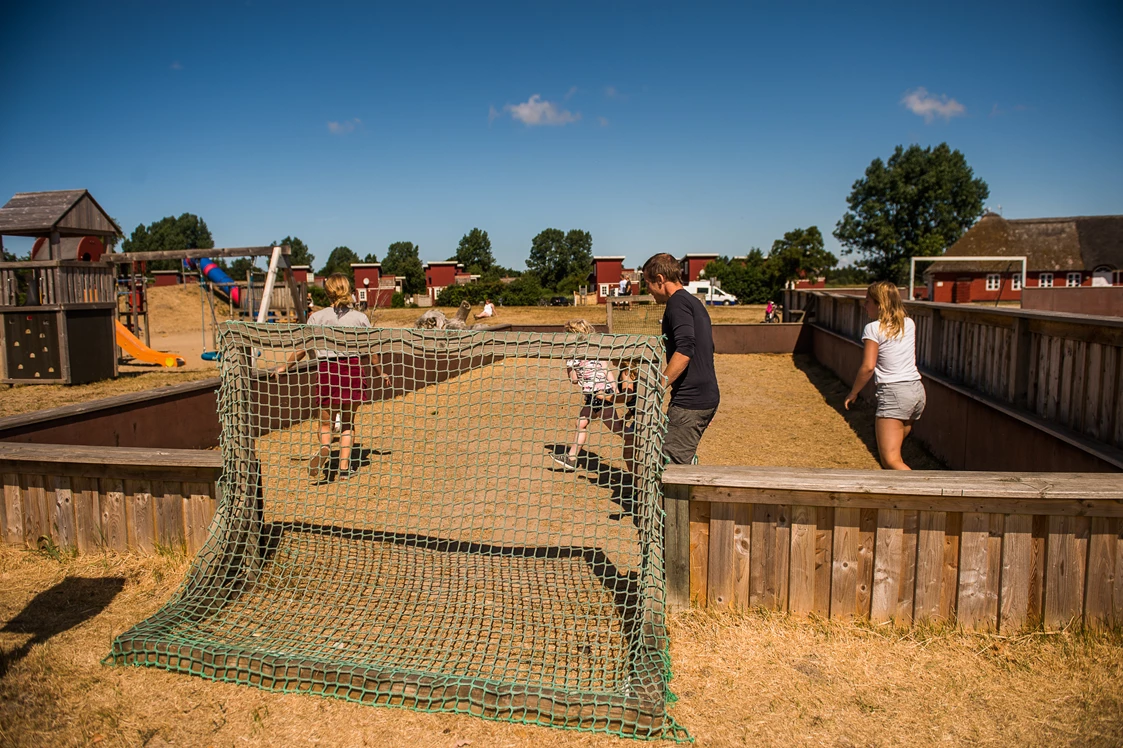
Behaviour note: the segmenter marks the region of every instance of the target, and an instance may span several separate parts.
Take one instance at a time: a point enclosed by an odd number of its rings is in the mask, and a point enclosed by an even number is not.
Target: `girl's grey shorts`
[[[880,384],[875,386],[875,391],[877,406],[875,415],[879,418],[890,418],[903,421],[914,421],[920,418],[925,408],[926,402],[926,395],[921,380]]]

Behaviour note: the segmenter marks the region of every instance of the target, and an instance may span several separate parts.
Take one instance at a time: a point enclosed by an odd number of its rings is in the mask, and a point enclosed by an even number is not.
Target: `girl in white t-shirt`
[[[896,285],[886,280],[872,283],[867,290],[864,307],[867,314],[873,321],[865,326],[862,337],[864,344],[863,360],[845,404],[847,411],[873,375],[877,403],[875,427],[879,453],[884,468],[897,470],[910,470],[901,457],[901,444],[911,431],[913,423],[921,417],[926,403],[926,396],[915,361],[916,339],[915,322],[907,317]]]

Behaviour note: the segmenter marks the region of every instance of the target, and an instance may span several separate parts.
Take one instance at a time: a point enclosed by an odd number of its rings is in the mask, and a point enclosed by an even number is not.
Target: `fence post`
[[[664,484],[665,531],[664,552],[668,610],[673,611],[690,609],[690,485]]]
[[[1029,379],[1030,351],[1031,338],[1028,319],[1024,317],[1016,317],[1013,329],[1011,351],[1011,359],[1009,368],[1008,401],[1017,406],[1027,407],[1027,398]]]

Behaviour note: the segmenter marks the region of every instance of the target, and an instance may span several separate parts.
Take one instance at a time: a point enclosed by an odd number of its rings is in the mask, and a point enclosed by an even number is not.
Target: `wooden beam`
[[[209,258],[242,257],[271,256],[274,246],[252,247],[172,250],[147,252],[117,253],[103,255],[103,261],[117,264],[146,261]],[[282,245],[282,255],[288,255],[291,251],[288,245]]]
[[[44,463],[162,467],[177,467],[217,469],[222,468],[222,454],[214,450],[158,449],[45,444],[30,444],[7,442],[0,442],[0,462],[7,463],[33,462]]]

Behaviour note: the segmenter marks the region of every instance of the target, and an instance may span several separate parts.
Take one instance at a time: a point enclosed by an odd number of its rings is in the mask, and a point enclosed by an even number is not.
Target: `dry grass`
[[[206,370],[178,371],[150,370],[142,372],[124,372],[117,380],[108,380],[75,386],[51,385],[33,385],[8,387],[0,398],[0,417],[14,415],[128,393],[150,390],[215,376],[217,372]]]
[[[1120,745],[1123,737],[1123,636],[1066,633],[997,637],[930,629],[910,633],[860,624],[828,623],[757,613],[719,615],[695,611],[671,619],[674,688],[680,699],[671,711],[703,745],[896,745],[940,742],[1003,745]],[[0,640],[5,675],[0,676],[0,744],[7,746],[326,745],[512,746],[635,745],[633,741],[448,715],[368,707],[311,696],[278,694],[145,668],[114,668],[99,664],[114,636],[153,612],[169,597],[187,566],[184,558],[106,556],[57,561],[32,552],[3,548],[0,552]]]

